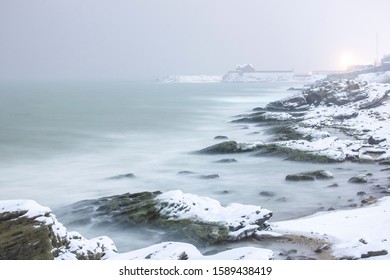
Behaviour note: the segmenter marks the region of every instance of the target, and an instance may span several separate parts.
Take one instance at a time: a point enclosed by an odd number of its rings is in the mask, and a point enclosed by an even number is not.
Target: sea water
[[[267,141],[271,139],[266,127],[260,127],[253,124],[239,124],[230,122],[238,115],[251,112],[254,107],[264,106],[269,102],[289,96],[297,92],[286,90],[291,87],[301,87],[303,83],[248,83],[174,84],[118,82],[91,82],[73,83],[48,83],[4,83],[0,85],[0,199],[32,199],[43,205],[51,208],[68,230],[76,230],[89,238],[101,235],[107,235],[114,239],[120,251],[132,250],[167,240],[166,232],[137,230],[133,229],[120,231],[88,224],[81,225],[71,223],[72,218],[61,212],[62,207],[78,201],[129,192],[182,190],[184,192],[213,198],[225,205],[233,203],[260,205],[275,212],[272,221],[295,218],[333,207],[337,208],[359,201],[356,192],[366,190],[367,186],[358,186],[347,183],[349,177],[364,173],[377,171],[375,165],[360,165],[352,163],[326,164],[287,161],[280,157],[256,156],[247,153],[226,155],[200,155],[193,152],[222,141],[214,139],[218,134],[240,142]],[[284,177],[288,174],[318,169],[328,170],[334,174],[335,179],[310,182],[286,182]],[[189,171],[202,175],[219,174],[217,179],[201,179],[197,176],[179,176],[179,171]],[[134,174],[135,178],[112,180],[107,178],[128,173]],[[224,158],[233,158],[238,162],[226,163],[215,163]],[[270,192],[272,196],[259,195],[265,191]],[[326,187],[337,182],[338,188]]]

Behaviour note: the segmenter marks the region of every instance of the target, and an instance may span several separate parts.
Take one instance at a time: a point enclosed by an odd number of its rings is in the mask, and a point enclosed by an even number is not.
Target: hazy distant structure
[[[374,67],[374,65],[370,64],[368,65],[348,65],[347,67],[347,71],[358,71],[370,69]]]
[[[385,65],[389,66],[390,64],[390,54],[388,54],[384,56],[381,60],[381,65]]]
[[[244,64],[240,65],[236,65],[235,71],[245,73],[249,73],[256,72],[255,67],[251,64]]]
[[[260,71],[255,69],[255,67],[251,64],[240,64],[236,66],[235,70],[229,72],[222,77],[222,82],[259,82],[282,81],[288,81],[293,79],[293,71],[289,70],[264,70]]]

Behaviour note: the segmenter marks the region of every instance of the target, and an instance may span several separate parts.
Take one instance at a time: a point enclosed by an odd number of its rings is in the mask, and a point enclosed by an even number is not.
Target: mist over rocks
[[[63,209],[64,212],[72,216],[72,222],[77,224],[78,220],[111,224],[130,228],[139,225],[145,225],[168,230],[174,232],[177,238],[196,244],[211,244],[229,241],[235,241],[252,236],[257,231],[267,227],[267,220],[272,217],[272,212],[259,206],[245,205],[234,203],[224,207],[216,200],[191,194],[186,194],[178,190],[165,192],[153,192],[129,193],[91,200],[80,201]],[[73,213],[80,213],[76,217]]]

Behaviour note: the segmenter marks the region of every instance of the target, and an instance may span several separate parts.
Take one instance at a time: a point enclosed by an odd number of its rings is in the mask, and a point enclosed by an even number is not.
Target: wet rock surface
[[[52,251],[53,246],[51,237],[54,237],[50,229],[34,219],[28,218],[23,216],[28,211],[22,211],[18,212],[0,213],[0,259],[3,260],[9,259],[10,260],[21,260],[40,259],[45,260],[54,258]]]
[[[172,191],[167,193],[155,192],[129,193],[92,200],[81,201],[62,210],[74,217],[79,217],[79,221],[74,218],[73,223],[93,221],[103,224],[111,223],[116,226],[129,227],[135,227],[140,224],[169,230],[176,233],[178,238],[197,244],[211,244],[242,239],[250,236],[260,229],[266,227],[266,221],[272,216],[272,212],[260,207],[235,204],[231,206],[223,207],[217,202],[211,199],[184,194],[179,191]]]
[[[91,260],[104,259],[116,254],[116,248],[111,239],[107,237],[103,237],[87,240],[83,236],[76,232],[68,232],[64,226],[56,220],[55,216],[51,212],[49,208],[43,207],[33,201],[22,201],[0,201],[0,259],[3,260],[39,260],[68,259]],[[5,203],[6,207],[1,208]]]
[[[223,154],[234,153],[251,152],[256,150],[263,146],[261,145],[263,144],[252,144],[238,143],[235,141],[224,141],[226,142],[219,143],[208,147],[198,151],[197,153],[204,154]]]
[[[128,173],[126,174],[122,174],[114,176],[107,178],[109,180],[114,180],[129,179],[133,179],[137,177],[132,173]]]
[[[381,250],[379,251],[369,251],[366,253],[361,255],[361,258],[368,258],[377,256],[381,256],[386,255],[388,254],[387,250]]]
[[[293,174],[291,174],[286,176],[286,180],[291,181],[313,181],[317,179],[329,179],[333,178],[333,176],[329,171],[321,170],[317,170],[315,171],[311,171]]]
[[[360,184],[367,183],[368,181],[367,176],[365,175],[358,175],[360,176],[355,176],[350,178],[348,181],[350,183]]]
[[[225,158],[227,159],[223,159],[216,161],[214,162],[216,163],[233,163],[238,162],[236,159],[232,158]]]

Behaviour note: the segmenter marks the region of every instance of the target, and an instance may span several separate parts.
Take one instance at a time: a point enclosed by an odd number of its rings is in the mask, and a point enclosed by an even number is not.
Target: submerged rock
[[[315,177],[310,175],[302,174],[293,174],[291,175],[287,175],[285,179],[288,181],[314,181],[315,179]]]
[[[276,193],[271,191],[262,191],[258,194],[261,196],[268,197],[272,197],[276,195]]]
[[[105,259],[116,254],[116,248],[111,239],[107,237],[102,237],[88,240],[76,232],[68,232],[64,226],[57,221],[56,217],[52,214],[50,209],[30,200],[10,200],[8,201],[0,201],[0,259],[5,260],[28,260],[39,259],[43,260],[58,259],[86,259],[90,260]]]
[[[217,174],[210,174],[208,175],[201,175],[197,177],[200,179],[215,179],[221,177]]]
[[[286,176],[286,180],[293,181],[310,180],[321,179],[329,179],[333,178],[333,176],[329,171],[321,170],[317,170],[315,171],[311,171],[293,174],[288,175]]]
[[[179,175],[192,175],[197,173],[190,171],[189,171],[180,171],[176,174]]]
[[[368,181],[367,177],[364,175],[358,175],[360,176],[355,176],[350,178],[348,181],[350,183],[367,183]]]
[[[238,162],[236,159],[232,158],[227,158],[229,159],[222,159],[214,162],[217,163],[233,163]]]
[[[219,136],[215,136],[214,139],[217,140],[221,140],[228,139],[228,137],[227,136],[217,135]]]
[[[238,240],[252,235],[258,230],[267,226],[266,221],[272,216],[272,212],[257,206],[236,204],[232,204],[225,207],[221,206],[218,201],[209,198],[196,196],[191,194],[185,194],[180,191],[170,191],[165,193],[155,192],[147,192],[131,194],[126,194],[79,202],[71,206],[69,210],[80,212],[104,223],[108,222],[125,226],[136,226],[139,224],[145,224],[160,228],[166,228],[176,233],[182,239],[198,243],[205,243],[210,244],[217,243],[229,240]]]
[[[210,146],[199,151],[198,152],[198,153],[205,154],[219,154],[234,153],[249,152],[254,151],[260,148],[263,144],[261,143],[248,144],[242,143],[238,143],[235,141],[227,141],[220,143]]]
[[[113,180],[128,179],[132,179],[137,177],[132,173],[128,173],[126,174],[122,174],[114,176],[108,178],[106,179]]]

